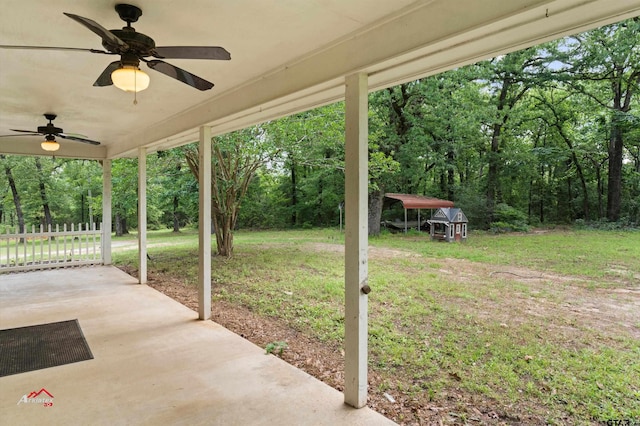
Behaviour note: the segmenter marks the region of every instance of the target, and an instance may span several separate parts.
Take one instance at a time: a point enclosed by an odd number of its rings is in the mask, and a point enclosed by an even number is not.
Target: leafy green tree
[[[44,223],[45,227],[51,227],[52,223],[51,211],[50,209],[46,186],[45,184],[46,180],[43,171],[42,164],[39,157],[35,157],[34,159],[36,170],[36,175],[38,182],[39,192],[42,203],[44,218]]]
[[[326,225],[335,221],[338,204],[343,200],[344,184],[344,104],[340,102],[269,122],[263,126],[267,135],[279,149],[278,154],[271,165],[270,172],[280,176],[280,187],[288,201],[289,215],[289,222],[291,226],[312,225]]]
[[[570,37],[564,40],[558,53],[558,61],[564,65],[564,78],[575,92],[587,97],[602,108],[608,111],[609,136],[608,147],[607,217],[612,222],[620,219],[622,203],[623,179],[624,139],[627,132],[627,124],[634,121],[630,114],[634,98],[640,88],[640,19],[634,18],[629,20],[596,29]]]
[[[179,232],[180,228],[197,219],[197,182],[195,182],[185,159],[185,150],[182,146],[166,151],[160,151],[154,159],[155,169],[154,173],[158,198],[159,207],[162,213],[162,222],[174,232]]]
[[[566,145],[568,158],[566,162],[574,171],[579,180],[582,196],[582,218],[589,220],[590,216],[589,212],[590,206],[589,200],[588,177],[583,169],[582,159],[584,156],[582,149],[579,145],[577,127],[574,125],[580,121],[579,112],[570,101],[570,95],[563,91],[549,89],[537,98],[549,113],[540,117],[545,123]]]
[[[263,166],[257,172],[253,180],[252,180],[242,201],[242,207],[239,212],[237,224],[238,228],[265,229],[281,229],[291,226],[290,220],[291,216],[290,200],[286,195],[290,192],[286,190],[281,190],[284,183],[290,183],[287,174],[275,173],[273,170]]]
[[[389,188],[398,188],[397,175],[401,168],[397,158],[402,146],[408,144],[410,131],[417,121],[413,117],[419,109],[423,100],[420,81],[403,84],[373,93],[369,97],[369,160],[368,231],[369,235],[379,235],[384,196]]]
[[[544,84],[549,78],[548,74],[543,71],[552,60],[540,47],[534,47],[507,54],[479,64],[484,71],[488,91],[491,95],[490,103],[496,111],[488,123],[487,130],[490,140],[488,155],[488,168],[486,180],[486,192],[489,221],[493,221],[493,214],[496,204],[502,202],[501,183],[502,167],[505,162],[505,156],[503,152],[508,139],[515,136],[513,130],[517,129],[517,123],[509,123],[518,119],[514,117],[519,111],[517,107],[529,89]]]
[[[21,200],[13,174],[12,170],[14,163],[11,158],[8,158],[5,154],[0,154],[0,160],[3,164],[6,178],[11,192],[16,213],[16,217],[18,222],[18,232],[22,233],[25,229],[25,225],[24,214],[22,208],[22,204]]]
[[[464,206],[466,214],[474,217],[476,226],[486,219],[486,208],[480,184],[482,177],[488,135],[483,131],[491,111],[483,85],[478,79],[478,68],[472,66],[449,71],[421,81],[424,97],[419,115],[412,131],[409,145],[403,148],[404,155],[400,158],[403,180],[411,182],[411,178],[416,179],[417,185],[408,185],[404,191],[447,199]],[[417,148],[411,150],[411,144]],[[414,167],[406,167],[413,163]]]
[[[132,222],[137,223],[137,208],[138,196],[137,191],[138,187],[137,178],[138,180],[137,158],[122,158],[116,159],[112,162],[112,188],[113,194],[112,198],[113,202],[114,223],[116,236],[121,236],[129,233],[129,224]]]
[[[213,227],[215,231],[218,255],[230,257],[233,253],[233,231],[236,225],[241,202],[247,191],[249,185],[259,169],[273,158],[277,152],[261,126],[254,127],[212,138],[211,146],[212,150],[212,169],[211,174],[212,198],[211,202]],[[193,146],[185,150],[187,163],[197,182],[200,168],[197,147]]]
[[[379,213],[382,207],[381,200],[385,192],[403,192],[433,196],[454,200],[462,185],[475,184],[484,146],[483,123],[482,118],[486,116],[487,107],[480,85],[476,81],[478,77],[476,68],[466,67],[376,93],[370,96],[372,116],[370,120],[370,168],[375,173],[370,173],[370,214]],[[375,233],[380,221],[379,215],[370,221],[370,229]],[[383,164],[383,173],[375,174],[377,164]]]

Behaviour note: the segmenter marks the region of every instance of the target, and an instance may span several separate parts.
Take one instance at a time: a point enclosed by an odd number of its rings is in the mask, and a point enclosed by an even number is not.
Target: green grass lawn
[[[640,314],[637,310],[640,275],[640,232],[551,231],[518,235],[471,234],[467,244],[432,243],[424,234],[388,234],[370,239],[369,281],[373,290],[369,298],[369,338],[370,368],[383,378],[370,392],[377,395],[386,392],[425,404],[451,404],[452,395],[461,395],[460,418],[465,419],[464,401],[500,408],[507,418],[534,419],[552,424],[586,424],[613,419],[640,419]],[[212,284],[214,299],[239,304],[331,345],[341,345],[344,332],[344,275],[343,234],[333,230],[238,232],[235,237],[234,258],[212,258]],[[197,277],[197,232],[189,231],[178,234],[149,232],[150,269],[177,277],[188,285],[195,285]],[[115,264],[135,264],[136,246],[128,246],[114,253]],[[508,274],[511,267],[535,277],[547,274],[553,278],[535,279]]]

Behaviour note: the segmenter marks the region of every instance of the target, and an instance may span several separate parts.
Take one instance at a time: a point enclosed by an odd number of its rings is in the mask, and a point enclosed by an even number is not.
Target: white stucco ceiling
[[[238,0],[130,0],[144,12],[140,20],[132,25],[139,31],[153,38],[158,46],[185,45],[219,45],[231,52],[232,61],[176,60],[166,61],[215,83],[214,89],[202,92],[140,65],[151,77],[150,87],[137,95],[138,105],[133,105],[133,95],[112,87],[92,87],[99,74],[115,57],[84,52],[0,49],[0,135],[12,134],[9,129],[34,129],[47,123],[42,114],[50,111],[58,115],[55,124],[67,133],[80,134],[103,143],[99,148],[62,139],[58,157],[107,158],[136,155],[137,147],[144,146],[151,151],[176,146],[196,139],[200,125],[212,126],[213,135],[342,99],[346,74],[367,72],[371,91],[432,74],[475,61],[609,23],[640,15],[640,0]],[[117,0],[2,0],[3,11],[0,15],[0,45],[49,46],[102,49],[100,37],[62,14],[66,12],[92,19],[110,30],[124,26],[114,9]],[[0,137],[0,153],[41,155],[40,137]]]

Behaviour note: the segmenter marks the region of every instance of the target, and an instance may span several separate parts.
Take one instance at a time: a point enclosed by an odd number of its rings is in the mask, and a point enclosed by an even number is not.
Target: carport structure
[[[85,52],[11,49],[6,46],[52,46],[100,49],[100,39],[62,14],[66,12],[89,18],[110,29],[122,27],[111,0],[4,0],[0,22],[0,114],[0,133],[7,134],[10,129],[30,129],[43,125],[42,113],[57,113],[57,125],[103,143],[98,147],[63,141],[57,157],[101,160],[104,172],[103,229],[111,229],[111,160],[122,157],[139,157],[139,243],[140,283],[146,283],[146,155],[199,140],[201,170],[200,181],[199,318],[210,318],[210,172],[210,137],[340,100],[345,100],[346,209],[345,268],[345,403],[359,408],[367,404],[367,295],[360,290],[367,282],[367,93],[554,39],[639,15],[640,0],[334,0],[266,1],[186,0],[180,2],[132,0],[144,12],[135,29],[153,37],[158,45],[219,45],[231,52],[232,61],[171,60],[178,66],[217,84],[212,90],[201,92],[150,70],[151,86],[137,96],[138,105],[133,105],[133,96],[112,87],[91,87],[95,80],[112,58]],[[0,154],[45,155],[39,146],[40,138],[4,138],[0,139]]]
[[[408,230],[407,210],[412,209],[417,209],[418,211],[417,229],[420,230],[421,224],[420,213],[421,209],[428,209],[430,210],[445,207],[454,207],[454,203],[452,201],[439,199],[432,197],[410,194],[386,193],[384,197],[394,200],[401,201],[404,211],[404,232],[406,233]]]

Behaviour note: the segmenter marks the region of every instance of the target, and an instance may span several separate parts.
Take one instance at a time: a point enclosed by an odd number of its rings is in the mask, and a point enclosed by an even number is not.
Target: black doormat
[[[85,339],[77,319],[65,321],[10,329],[0,330],[0,377],[12,375],[92,359],[93,355]]]

